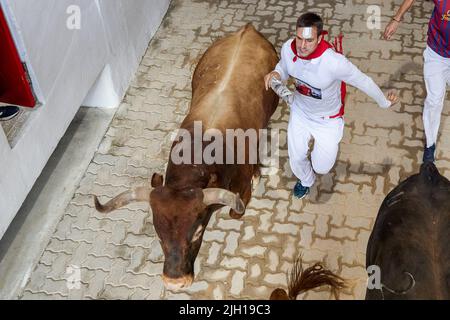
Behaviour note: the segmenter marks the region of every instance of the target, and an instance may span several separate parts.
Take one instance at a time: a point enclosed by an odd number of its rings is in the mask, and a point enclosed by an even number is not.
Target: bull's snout
[[[181,289],[190,287],[192,285],[194,278],[192,275],[188,275],[183,277],[174,279],[166,276],[167,275],[163,275],[163,281],[166,288],[172,291],[177,291]]]

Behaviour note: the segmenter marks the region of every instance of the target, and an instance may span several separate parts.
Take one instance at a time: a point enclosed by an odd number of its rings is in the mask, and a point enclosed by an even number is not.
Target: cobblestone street
[[[22,295],[21,299],[268,299],[273,289],[286,286],[286,272],[291,268],[296,257],[302,253],[305,267],[321,261],[331,270],[349,281],[350,287],[341,293],[340,299],[364,299],[366,285],[365,256],[367,242],[379,208],[385,196],[400,181],[417,172],[422,161],[423,139],[422,111],[425,94],[422,53],[425,47],[427,25],[432,9],[432,2],[416,2],[392,41],[381,40],[381,30],[369,30],[366,23],[368,6],[381,2],[361,0],[352,1],[234,0],[209,1],[193,0],[173,0],[166,17],[151,43],[132,83],[82,181],[51,238]],[[344,50],[347,57],[386,91],[393,87],[400,93],[401,103],[385,111],[362,92],[350,87],[347,100],[345,133],[336,165],[330,174],[320,177],[308,198],[303,200],[292,199],[291,191],[296,181],[289,167],[286,139],[289,110],[285,102],[280,104],[270,123],[270,127],[279,129],[281,146],[280,165],[277,174],[263,174],[244,217],[240,220],[231,220],[224,210],[212,216],[195,266],[196,278],[191,288],[175,292],[165,289],[161,277],[164,258],[147,203],[133,204],[105,216],[97,212],[93,206],[93,195],[99,195],[102,203],[131,187],[148,185],[153,172],[164,173],[171,145],[171,137],[188,111],[191,95],[191,76],[200,57],[213,41],[238,29],[250,22],[271,41],[279,52],[283,43],[294,34],[296,18],[306,10],[321,13],[331,37],[344,33]],[[448,101],[445,101],[436,164],[441,173],[450,179],[450,123]],[[81,288],[69,290],[67,285],[70,275],[66,273],[68,266],[79,266],[81,273]],[[402,1],[382,1],[382,29]],[[298,299],[333,299],[327,287],[302,294]]]

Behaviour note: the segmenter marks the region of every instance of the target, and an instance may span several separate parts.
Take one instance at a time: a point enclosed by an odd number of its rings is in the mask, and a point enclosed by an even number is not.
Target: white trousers
[[[301,182],[304,187],[311,187],[314,183],[316,178],[315,173],[320,174],[327,174],[333,167],[336,161],[340,141],[342,140],[344,127],[344,122],[343,118],[330,119],[316,118],[307,115],[296,107],[292,107],[288,128],[288,151],[291,170],[294,174]],[[314,147],[311,153],[311,162],[308,158],[309,146],[310,139],[314,137]]]
[[[426,86],[427,94],[424,106],[423,117],[424,129],[425,131],[427,147],[429,147],[436,143],[441,119],[441,113],[443,108],[446,91],[446,85],[450,83],[450,58],[444,58],[427,46],[426,50],[424,52],[424,77]]]

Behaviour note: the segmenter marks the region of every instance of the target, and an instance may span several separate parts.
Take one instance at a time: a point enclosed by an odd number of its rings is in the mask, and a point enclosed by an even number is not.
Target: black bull
[[[407,179],[390,192],[382,204],[367,246],[366,267],[378,267],[381,285],[377,288],[367,289],[366,299],[450,299],[450,182],[440,174],[433,163],[424,163],[420,169],[420,173]],[[376,271],[370,272],[369,285],[376,285]]]

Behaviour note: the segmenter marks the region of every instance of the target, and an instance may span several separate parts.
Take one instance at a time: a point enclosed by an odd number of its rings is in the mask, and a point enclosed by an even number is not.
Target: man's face
[[[297,51],[298,55],[302,57],[306,57],[313,53],[319,44],[323,36],[319,36],[318,33],[317,27],[313,27],[311,28],[297,28],[296,37],[296,43]]]

